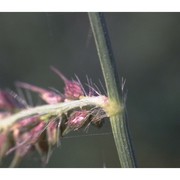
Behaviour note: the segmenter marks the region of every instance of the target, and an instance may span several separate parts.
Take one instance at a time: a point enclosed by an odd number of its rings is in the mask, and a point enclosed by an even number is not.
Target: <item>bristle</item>
[[[76,78],[78,83],[80,84],[81,88],[84,93],[85,96],[87,96],[87,94],[80,80],[76,74],[75,76]]]
[[[104,86],[101,80],[99,78],[99,81],[100,85],[103,90],[103,93],[106,97],[107,95],[107,91],[106,91]]]

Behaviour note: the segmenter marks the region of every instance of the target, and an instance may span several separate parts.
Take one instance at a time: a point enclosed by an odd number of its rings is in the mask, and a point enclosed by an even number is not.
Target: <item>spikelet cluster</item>
[[[14,123],[11,127],[4,130],[0,132],[0,161],[3,161],[8,155],[13,153],[14,157],[11,162],[10,167],[14,167],[29,153],[33,151],[37,151],[40,155],[41,159],[44,164],[48,163],[49,158],[52,153],[53,149],[59,145],[62,138],[68,133],[72,131],[77,131],[83,128],[87,129],[91,124],[97,127],[101,127],[103,123],[103,119],[107,116],[103,109],[99,107],[93,106],[89,106],[85,107],[81,107],[73,109],[59,116],[50,115],[42,116],[34,115],[34,116],[25,118],[19,121]],[[37,86],[23,82],[16,82],[17,87],[32,91],[38,94],[43,101],[47,104],[54,104],[66,102],[71,101],[75,101],[88,96],[98,96],[98,93],[91,86],[87,94],[79,80],[70,80],[65,77],[60,71],[53,67],[51,67],[52,71],[58,75],[64,82],[65,85],[63,94],[57,91],[41,88]],[[5,121],[9,117],[16,113],[28,108],[26,102],[21,98],[11,91],[0,90],[0,121]]]

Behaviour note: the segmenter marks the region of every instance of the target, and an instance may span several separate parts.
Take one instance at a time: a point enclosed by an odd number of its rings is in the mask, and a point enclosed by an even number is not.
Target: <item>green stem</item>
[[[117,108],[119,108],[123,106],[123,104],[120,98],[119,92],[120,88],[120,84],[118,80],[118,77],[117,72],[115,66],[115,61],[113,56],[113,52],[111,46],[110,40],[108,36],[108,32],[106,27],[105,20],[102,13],[97,13],[91,12],[93,13],[88,13],[89,18],[93,33],[97,50],[101,65],[109,98],[116,104]],[[124,114],[125,112],[120,111],[119,113],[111,117],[110,118],[111,125],[114,138],[119,158],[121,166],[121,167],[125,168],[132,167],[136,167],[135,159],[132,148],[128,131],[128,127]]]

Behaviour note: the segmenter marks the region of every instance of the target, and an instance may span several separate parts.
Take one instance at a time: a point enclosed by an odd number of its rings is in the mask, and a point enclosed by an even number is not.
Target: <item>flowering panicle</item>
[[[35,92],[40,95],[41,99],[47,104],[53,105],[54,109],[49,112],[44,112],[42,113],[38,112],[29,116],[24,116],[17,121],[11,121],[11,126],[9,125],[5,128],[0,128],[0,162],[9,154],[14,153],[14,158],[11,163],[10,167],[15,167],[20,161],[26,155],[34,150],[38,151],[44,164],[47,163],[52,152],[53,148],[60,144],[61,140],[63,136],[72,131],[77,131],[83,128],[87,128],[91,124],[97,127],[101,127],[103,122],[103,118],[108,116],[105,111],[105,105],[108,101],[108,98],[104,96],[100,97],[99,99],[95,97],[92,89],[86,94],[80,82],[68,80],[60,71],[53,67],[50,68],[64,81],[65,85],[63,94],[58,93],[51,90],[41,88],[37,86],[22,82],[17,82],[16,86]],[[18,114],[18,110],[20,114],[23,110],[23,108],[28,111],[28,108],[24,106],[17,99],[17,98],[6,91],[0,90],[0,124],[6,121],[13,116],[14,113]],[[79,106],[69,107],[71,102],[75,102],[79,102]],[[63,105],[64,102],[64,110],[60,110],[56,109],[56,105]],[[91,98],[92,103],[90,106],[88,103],[88,97]],[[87,96],[88,93],[91,96]]]

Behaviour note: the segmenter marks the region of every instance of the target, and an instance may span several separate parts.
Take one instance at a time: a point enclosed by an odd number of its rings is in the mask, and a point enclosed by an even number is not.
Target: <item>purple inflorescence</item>
[[[0,161],[4,158],[9,154],[14,153],[14,158],[11,165],[12,167],[16,165],[19,160],[20,159],[34,150],[37,150],[41,156],[42,162],[47,163],[53,148],[59,144],[62,137],[71,131],[77,131],[83,128],[87,128],[91,124],[92,124],[98,127],[101,123],[103,118],[106,116],[105,112],[96,107],[91,107],[83,108],[79,107],[78,109],[73,109],[57,117],[53,115],[42,116],[36,115],[22,119],[14,124],[9,128],[4,130],[1,130],[0,135]],[[53,104],[62,103],[68,101],[72,101],[80,99],[88,94],[95,94],[91,88],[90,92],[86,94],[80,82],[68,80],[60,71],[53,67],[50,68],[64,81],[65,85],[64,89],[64,93],[55,92],[55,91],[46,89],[30,84],[23,82],[17,82],[15,86],[37,93],[46,104]],[[15,113],[20,111],[24,108],[30,108],[25,106],[17,99],[18,95],[11,95],[8,91],[0,90],[0,121],[6,120],[5,118],[9,117]]]

